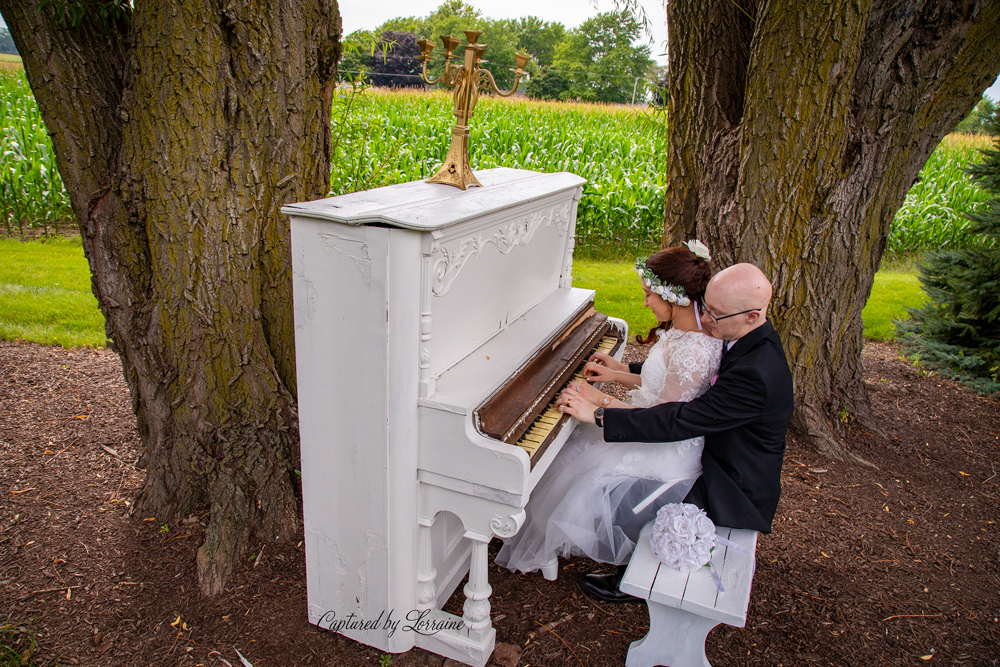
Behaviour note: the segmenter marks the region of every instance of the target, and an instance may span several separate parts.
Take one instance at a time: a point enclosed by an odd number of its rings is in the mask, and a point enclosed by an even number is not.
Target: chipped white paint
[[[367,286],[371,282],[371,259],[368,253],[367,234],[363,227],[360,234],[351,234],[355,236],[360,236],[360,238],[348,238],[340,234],[327,233],[318,235],[328,251],[338,253],[353,260],[361,272],[362,280]]]

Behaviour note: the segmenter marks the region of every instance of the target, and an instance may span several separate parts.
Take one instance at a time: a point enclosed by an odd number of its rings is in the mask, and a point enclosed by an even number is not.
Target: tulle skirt
[[[700,474],[703,438],[667,443],[606,443],[603,438],[603,430],[593,425],[580,424],[531,493],[525,523],[516,535],[506,540],[495,561],[512,571],[529,572],[538,570],[555,556],[562,557],[584,555],[599,562],[621,565],[629,559],[641,528],[654,519],[658,509],[664,505],[682,501]]]

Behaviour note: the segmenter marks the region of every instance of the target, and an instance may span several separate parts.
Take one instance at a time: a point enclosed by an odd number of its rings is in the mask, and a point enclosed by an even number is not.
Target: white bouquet
[[[651,533],[651,547],[654,554],[666,565],[684,572],[693,572],[709,563],[716,541],[715,525],[707,516],[705,512],[693,504],[677,503],[665,505],[658,511]]]

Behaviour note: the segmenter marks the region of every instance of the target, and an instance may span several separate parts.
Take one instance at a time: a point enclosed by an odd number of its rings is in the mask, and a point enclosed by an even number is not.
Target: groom
[[[608,409],[603,412],[604,437],[607,442],[666,442],[704,436],[703,471],[684,501],[702,507],[713,522],[720,526],[769,532],[780,494],[780,477],[787,429],[793,410],[793,382],[779,337],[766,317],[773,288],[764,274],[753,264],[736,264],[713,276],[706,290],[701,319],[708,332],[725,341],[719,374],[705,394],[687,403],[666,403],[643,409]],[[637,600],[617,589],[625,568],[621,566],[617,575],[586,575],[579,583],[588,595],[611,603]],[[579,418],[595,424],[594,409],[587,407]],[[631,372],[638,373],[642,364],[631,364]]]

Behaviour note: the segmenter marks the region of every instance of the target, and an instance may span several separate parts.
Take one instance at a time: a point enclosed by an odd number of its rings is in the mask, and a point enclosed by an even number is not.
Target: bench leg
[[[647,635],[642,639],[632,643],[627,654],[626,667],[653,667],[659,665],[671,667],[711,667],[705,653],[705,640],[709,631],[716,626],[718,622],[677,609],[646,600],[650,618],[650,626]]]
[[[553,581],[557,579],[559,565],[557,556],[553,555],[546,563],[541,566],[541,573],[546,580]]]

